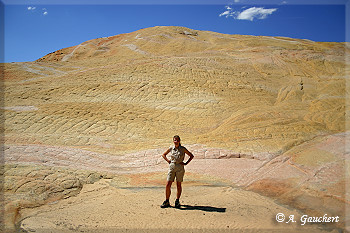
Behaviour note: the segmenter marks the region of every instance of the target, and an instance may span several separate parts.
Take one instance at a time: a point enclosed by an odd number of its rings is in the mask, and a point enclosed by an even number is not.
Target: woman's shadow
[[[221,208],[209,206],[198,206],[186,205],[182,205],[177,209],[184,210],[199,210],[209,212],[225,212],[226,210],[226,208]]]

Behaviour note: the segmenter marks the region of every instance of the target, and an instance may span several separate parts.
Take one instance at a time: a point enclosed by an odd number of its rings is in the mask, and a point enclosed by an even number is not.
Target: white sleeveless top
[[[185,155],[185,150],[186,148],[182,146],[180,146],[177,148],[175,148],[175,145],[173,145],[169,147],[171,154],[171,163],[179,164],[180,163],[184,161]]]

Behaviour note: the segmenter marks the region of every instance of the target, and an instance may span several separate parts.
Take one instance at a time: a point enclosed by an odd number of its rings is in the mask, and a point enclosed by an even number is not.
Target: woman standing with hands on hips
[[[186,148],[181,145],[179,136],[175,135],[173,138],[174,145],[169,148],[162,156],[170,165],[167,177],[166,192],[166,199],[160,207],[163,208],[170,207],[169,199],[171,194],[171,186],[174,181],[176,176],[177,192],[177,198],[175,202],[175,207],[178,208],[181,206],[179,200],[181,195],[182,189],[182,183],[185,171],[184,166],[188,164],[193,158],[193,154],[186,149]],[[185,154],[187,154],[189,157],[188,161],[184,163]],[[169,152],[171,152],[171,156],[170,160],[166,157]]]

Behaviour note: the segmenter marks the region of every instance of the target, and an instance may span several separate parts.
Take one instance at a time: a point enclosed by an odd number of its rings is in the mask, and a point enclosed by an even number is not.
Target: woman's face
[[[178,146],[180,142],[180,139],[179,139],[175,137],[174,139],[173,137],[173,141],[176,147],[177,146]]]

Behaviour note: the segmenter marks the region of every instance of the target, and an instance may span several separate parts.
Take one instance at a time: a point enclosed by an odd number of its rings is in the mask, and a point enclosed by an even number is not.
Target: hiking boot
[[[175,208],[180,208],[180,206],[181,206],[179,201],[178,198],[175,202]]]
[[[165,208],[170,207],[170,205],[169,201],[166,200],[166,202],[165,200],[161,206],[161,208]]]

